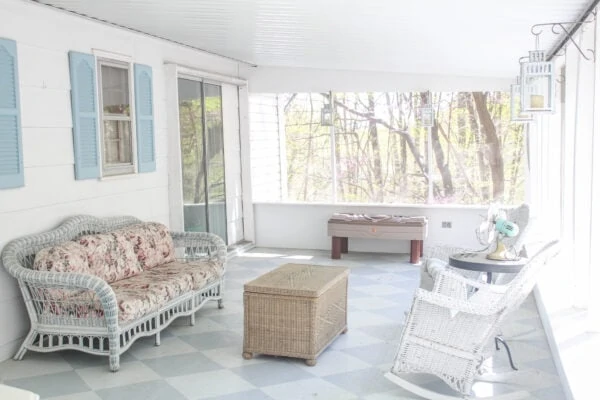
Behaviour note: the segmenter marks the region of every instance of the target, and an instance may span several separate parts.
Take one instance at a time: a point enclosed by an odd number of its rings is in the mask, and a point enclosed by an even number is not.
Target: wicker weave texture
[[[223,278],[208,284],[198,290],[185,294],[143,317],[124,326],[119,325],[116,296],[108,283],[96,276],[80,273],[39,271],[31,269],[37,252],[44,248],[72,240],[87,234],[103,233],[142,222],[130,216],[103,218],[82,215],[68,218],[56,229],[12,240],[4,247],[1,257],[3,266],[18,281],[31,322],[31,328],[14,358],[20,361],[28,350],[46,352],[71,349],[109,357],[109,366],[112,371],[118,370],[120,354],[127,350],[136,339],[156,334],[156,343],[160,344],[160,331],[170,324],[177,316],[190,316],[193,324],[194,312],[209,301],[217,301],[221,306]],[[170,232],[177,252],[181,257],[181,261],[211,260],[226,265],[226,247],[222,239],[212,233],[180,232]],[[66,314],[58,315],[48,311],[57,308],[70,311]],[[57,297],[58,290],[62,293],[71,293],[75,295]],[[86,312],[100,309],[100,312]]]
[[[244,299],[244,353],[248,355],[255,353],[302,358],[312,363],[322,351],[342,332],[347,329],[347,304],[348,270],[343,268],[296,265],[291,269],[288,264],[270,273],[273,280],[256,280],[270,289],[268,293],[254,292],[258,287],[250,284],[245,286]],[[298,288],[306,288],[299,293],[305,293],[308,286],[319,296],[298,296]],[[283,288],[274,293],[278,281]],[[288,275],[290,279],[282,279],[283,275]],[[322,286],[326,290],[319,290],[318,285]],[[310,283],[304,279],[311,279]]]
[[[404,373],[426,373],[438,376],[453,389],[466,396],[470,395],[473,382],[486,355],[485,350],[497,332],[500,325],[508,315],[517,309],[532,290],[539,274],[546,262],[558,252],[558,242],[551,242],[533,257],[514,279],[506,285],[487,284],[477,280],[472,280],[449,269],[438,272],[432,292],[418,288],[401,336],[399,349],[391,373],[400,376]]]

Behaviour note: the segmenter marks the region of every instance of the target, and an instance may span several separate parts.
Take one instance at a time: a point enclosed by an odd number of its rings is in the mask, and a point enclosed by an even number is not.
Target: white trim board
[[[561,357],[559,348],[550,319],[550,316],[544,304],[543,297],[537,284],[534,290],[534,296],[536,301],[536,305],[550,349],[558,375],[560,379],[566,399],[564,400],[575,400],[565,370]]]

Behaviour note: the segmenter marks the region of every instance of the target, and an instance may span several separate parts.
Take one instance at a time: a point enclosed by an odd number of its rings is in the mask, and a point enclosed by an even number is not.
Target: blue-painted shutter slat
[[[75,164],[75,176],[76,180],[100,178],[100,167],[98,139],[98,117],[96,87],[96,64],[94,55],[75,52],[69,52],[70,79],[71,85],[71,99]]]
[[[155,144],[153,108],[153,96],[152,67],[139,64],[134,64],[135,88],[135,97],[136,131],[138,168],[139,173],[156,171]]]
[[[0,38],[0,189],[7,188],[12,188],[24,186],[24,174],[22,150],[18,69],[16,41]]]

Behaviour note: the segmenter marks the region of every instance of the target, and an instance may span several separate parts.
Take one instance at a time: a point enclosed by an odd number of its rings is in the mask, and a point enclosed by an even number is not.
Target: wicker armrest
[[[482,289],[491,291],[497,293],[504,293],[505,289],[504,285],[498,285],[490,284],[480,281],[471,279],[460,274],[450,269],[445,270],[441,271],[436,275],[436,284],[433,288],[444,285],[444,281],[452,281],[459,284],[480,290]]]
[[[218,236],[212,233],[206,232],[170,232],[175,246],[177,248],[185,248],[185,259],[198,259],[207,258],[216,260],[224,263],[227,257],[227,247],[222,239]]]
[[[422,289],[418,289],[415,293],[415,300],[421,301],[427,303],[443,308],[445,308],[455,313],[462,313],[480,315],[485,316],[495,314],[498,310],[495,304],[487,304],[466,300],[459,299],[438,293],[432,292]]]

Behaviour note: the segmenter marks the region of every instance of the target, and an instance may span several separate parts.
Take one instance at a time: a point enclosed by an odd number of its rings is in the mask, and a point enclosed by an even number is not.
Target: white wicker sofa
[[[28,350],[43,352],[71,349],[109,357],[110,371],[119,370],[119,357],[140,337],[156,335],[156,344],[160,345],[160,332],[178,316],[190,316],[190,323],[194,325],[194,313],[208,301],[215,300],[222,309],[222,295],[226,258],[226,247],[222,239],[211,233],[170,232],[161,224],[143,222],[133,217],[96,218],[89,216],[73,216],[53,230],[12,240],[2,250],[2,263],[9,273],[18,280],[31,322],[31,328],[21,347],[13,358],[20,360]]]

